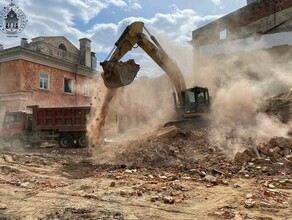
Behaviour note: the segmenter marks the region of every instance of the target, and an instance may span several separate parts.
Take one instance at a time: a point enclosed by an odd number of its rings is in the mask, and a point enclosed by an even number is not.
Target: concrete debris
[[[0,203],[0,210],[4,210],[7,209],[7,205],[3,203]]]
[[[161,197],[159,196],[152,196],[150,200],[151,202],[155,202],[159,200]]]
[[[173,197],[169,196],[164,196],[163,199],[164,203],[170,204],[174,204],[175,201]]]
[[[248,162],[252,160],[251,159],[255,157],[256,156],[251,149],[245,149],[242,153],[238,152],[236,153],[235,158],[234,157],[236,163],[243,164]]]
[[[246,199],[250,199],[254,196],[252,195],[254,194],[250,193],[246,195]]]
[[[260,159],[255,155],[251,149],[246,149],[242,152],[237,152],[234,159],[235,163],[241,165],[245,165],[241,171],[242,174],[248,174],[257,175],[259,172],[263,174],[269,174],[269,175],[273,174],[286,172],[287,174],[291,174],[292,162],[292,153],[291,155],[292,140],[291,138],[279,137],[272,137],[268,143],[262,143],[256,146],[257,149],[261,156]]]
[[[261,111],[269,115],[277,116],[281,122],[286,123],[287,123],[292,120],[291,104],[292,102],[292,93],[291,91],[287,93],[282,93],[274,96],[270,98],[265,101],[263,107],[262,105]]]
[[[180,131],[180,129],[175,126],[169,126],[171,127],[166,127],[161,129],[157,131],[155,138],[172,138],[176,136]]]
[[[246,202],[244,203],[246,208],[253,208],[255,205],[256,203],[257,202],[250,198],[244,201]]]
[[[213,176],[209,175],[208,175],[204,177],[206,178],[205,179],[207,182],[216,184],[217,182],[217,178]]]
[[[6,162],[11,163],[14,161],[11,155],[3,155],[3,158]]]

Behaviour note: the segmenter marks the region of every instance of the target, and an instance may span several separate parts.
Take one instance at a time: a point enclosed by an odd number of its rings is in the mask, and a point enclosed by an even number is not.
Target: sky
[[[0,42],[6,48],[19,45],[21,38],[26,37],[30,43],[32,38],[40,36],[64,36],[79,49],[79,39],[85,37],[91,40],[92,51],[96,53],[98,63],[106,58],[126,26],[135,21],[142,21],[150,32],[155,36],[166,50],[172,57],[172,50],[180,49],[188,54],[192,47],[188,43],[191,39],[191,35],[192,31],[199,27],[236,10],[246,5],[246,0],[143,0],[12,0],[25,14],[28,21],[23,31],[16,37],[9,37],[0,31]],[[153,65],[154,69],[153,72],[159,71],[143,51],[138,49],[134,51],[132,56],[146,66],[144,73]],[[11,2],[10,0],[0,0],[0,11]],[[127,54],[126,59],[132,55]]]

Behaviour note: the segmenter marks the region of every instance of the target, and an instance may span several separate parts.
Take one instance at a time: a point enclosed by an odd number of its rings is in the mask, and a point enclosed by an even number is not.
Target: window
[[[72,93],[72,80],[68,78],[64,78],[64,92],[67,93]]]
[[[195,103],[195,93],[192,91],[187,91],[187,95],[189,103]]]
[[[227,37],[227,30],[225,29],[221,31],[220,31],[219,35],[219,39],[222,40],[226,39]]]
[[[89,88],[88,83],[84,83],[83,88],[83,95],[85,96],[89,96]]]
[[[16,122],[20,122],[21,120],[21,115],[17,113],[8,113],[5,117],[4,123],[7,124]]]
[[[203,103],[205,99],[204,97],[204,93],[202,92],[201,91],[198,95],[198,99],[197,97],[198,103]]]
[[[49,74],[45,73],[40,73],[40,79],[39,77],[40,81],[39,79],[40,87],[40,89],[44,89],[48,90],[49,88]]]
[[[64,51],[68,51],[67,50],[66,46],[62,43],[61,44],[60,43],[58,48]]]

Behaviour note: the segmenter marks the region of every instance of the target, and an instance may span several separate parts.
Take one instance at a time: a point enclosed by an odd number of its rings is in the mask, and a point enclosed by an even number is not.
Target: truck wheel
[[[78,138],[77,142],[78,140],[78,146],[83,148],[88,146],[88,141],[86,135],[82,135]]]
[[[10,142],[12,148],[23,148],[25,147],[25,143],[22,137],[14,137]]]
[[[58,143],[61,148],[68,148],[73,146],[73,143],[74,141],[72,136],[68,134],[64,134],[66,135],[62,135],[59,140]]]

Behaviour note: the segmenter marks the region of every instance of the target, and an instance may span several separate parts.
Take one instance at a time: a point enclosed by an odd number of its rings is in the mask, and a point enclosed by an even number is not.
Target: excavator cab
[[[184,107],[184,117],[188,117],[201,116],[201,115],[209,112],[210,110],[210,106],[209,93],[207,88],[197,86],[192,88],[188,89],[184,92],[184,100],[185,98]]]

